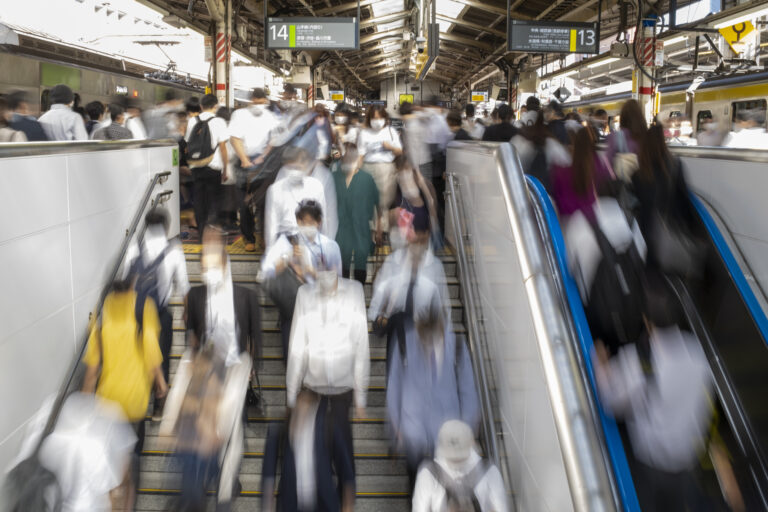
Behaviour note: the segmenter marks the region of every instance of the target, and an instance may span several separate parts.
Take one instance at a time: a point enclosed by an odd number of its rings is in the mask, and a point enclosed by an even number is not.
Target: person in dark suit
[[[483,135],[483,141],[508,142],[517,134],[517,130],[510,122],[513,112],[510,106],[506,104],[503,104],[498,107],[498,114],[500,122],[487,127]]]
[[[462,121],[461,114],[456,111],[451,111],[447,116],[447,123],[450,129],[453,134],[453,139],[458,141],[463,140],[473,140],[469,133],[462,128]]]
[[[26,136],[28,141],[47,141],[48,139],[41,125],[34,117],[29,114],[29,106],[27,96],[25,91],[15,91],[8,95],[8,103],[9,109],[13,114],[9,124],[12,129],[23,132]]]

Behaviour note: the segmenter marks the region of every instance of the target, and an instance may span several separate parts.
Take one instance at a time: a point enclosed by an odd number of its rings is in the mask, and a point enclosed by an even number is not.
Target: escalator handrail
[[[129,246],[135,235],[149,203],[153,192],[158,183],[164,183],[167,177],[171,175],[171,171],[163,171],[155,174],[145,190],[143,197],[134,215],[130,226],[127,230],[119,251],[112,266],[107,279],[100,293],[96,306],[93,311],[96,316],[100,315],[105,300],[125,258]],[[64,402],[69,393],[75,379],[79,365],[83,359],[91,329],[87,329],[78,348],[54,403],[45,426],[36,444],[33,456],[37,455],[46,437],[52,432]],[[173,191],[165,190],[157,194],[152,202],[153,207],[171,195]]]
[[[690,198],[718,252],[753,319],[763,338],[764,342],[768,345],[768,319],[752,289],[747,281],[727,243],[717,227],[716,223],[705,206],[695,194],[690,193]]]
[[[548,227],[561,276],[564,280],[564,288],[578,336],[579,346],[581,350],[585,367],[594,396],[598,396],[592,360],[593,338],[588,324],[578,288],[568,268],[565,244],[558,217],[547,193],[540,181],[531,176],[526,176],[543,210]],[[621,437],[615,420],[604,411],[598,399],[597,401],[600,420],[611,463],[621,500],[626,511],[640,511],[639,503]]]
[[[487,342],[480,332],[479,326],[483,319],[476,314],[479,301],[475,294],[476,291],[472,285],[476,281],[470,274],[470,266],[467,259],[467,250],[465,244],[465,236],[469,236],[459,213],[456,178],[454,174],[447,173],[447,199],[455,232],[456,258],[460,282],[464,291],[462,296],[466,302],[465,314],[468,327],[467,335],[474,372],[473,372],[480,400],[483,427],[486,444],[485,448],[486,453],[497,466],[501,468],[501,463],[497,440],[496,419],[493,414],[493,406],[489,392],[491,384],[485,362],[485,358],[481,355],[480,345],[487,346]]]

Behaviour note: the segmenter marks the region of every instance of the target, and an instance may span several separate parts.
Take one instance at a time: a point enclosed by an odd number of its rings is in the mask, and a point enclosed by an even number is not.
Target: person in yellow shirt
[[[83,361],[87,368],[83,390],[87,392],[94,392],[102,398],[115,402],[120,406],[136,432],[138,437],[131,473],[127,478],[126,509],[132,511],[135,498],[135,485],[138,481],[138,458],[143,446],[144,426],[152,384],[157,384],[156,397],[166,396],[167,384],[161,369],[162,357],[158,341],[160,325],[157,309],[151,298],[146,298],[144,304],[137,307],[137,294],[133,288],[133,278],[114,283],[111,291],[104,301],[100,320],[93,325]]]

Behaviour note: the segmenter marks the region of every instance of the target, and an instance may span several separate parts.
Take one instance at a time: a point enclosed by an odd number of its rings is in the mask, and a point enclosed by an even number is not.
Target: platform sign
[[[487,102],[488,100],[488,92],[486,91],[472,91],[471,94],[471,102]]]
[[[330,99],[333,101],[344,101],[345,98],[343,90],[331,90],[330,93]]]
[[[414,100],[414,95],[412,94],[400,94],[399,97],[399,103],[401,106],[404,102],[408,102],[412,104],[413,104]]]
[[[751,21],[746,21],[737,24],[719,29],[721,35],[734,52],[734,53],[738,55],[743,52],[747,43],[747,38],[755,29],[755,28]]]
[[[508,51],[536,53],[576,53],[595,54],[599,53],[599,28],[597,23],[564,22],[517,20],[510,19],[508,23]]]
[[[356,17],[269,17],[267,21],[266,32],[266,48],[271,49],[320,50],[354,50],[359,49],[359,24]]]
[[[387,106],[387,100],[363,100],[361,105],[368,106],[377,105],[382,106],[386,108]]]

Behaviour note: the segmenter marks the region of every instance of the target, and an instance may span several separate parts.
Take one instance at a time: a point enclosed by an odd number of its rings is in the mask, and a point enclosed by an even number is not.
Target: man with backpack
[[[458,420],[451,420],[444,423],[439,431],[436,452],[434,460],[424,463],[419,471],[413,496],[412,512],[506,512],[508,508],[505,486],[500,472],[497,467],[482,458],[475,449],[473,433],[469,425]]]
[[[145,217],[146,230],[140,244],[132,244],[127,252],[125,268],[130,270],[130,274],[136,277],[135,288],[140,297],[150,297],[156,305],[161,327],[159,343],[163,359],[162,368],[165,379],[169,382],[169,359],[173,333],[173,317],[168,306],[173,290],[181,297],[185,297],[190,288],[183,251],[180,243],[176,240],[169,241],[167,237],[169,218],[167,211],[158,207],[149,211]],[[154,417],[159,418],[162,405],[161,400],[155,400]]]
[[[227,163],[228,157],[226,144],[229,138],[227,125],[225,120],[216,116],[218,101],[215,95],[207,94],[201,99],[200,104],[202,111],[198,116],[189,119],[185,138],[188,146],[188,162],[193,174],[194,184],[194,207],[196,224],[200,232],[209,221],[216,222],[221,201],[222,191],[222,183],[228,179]]]

